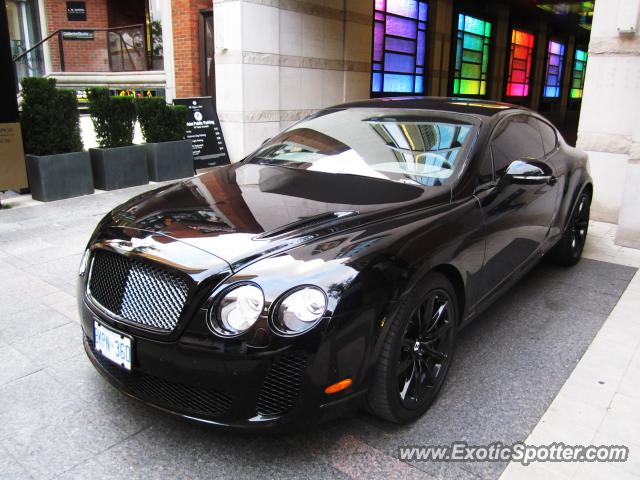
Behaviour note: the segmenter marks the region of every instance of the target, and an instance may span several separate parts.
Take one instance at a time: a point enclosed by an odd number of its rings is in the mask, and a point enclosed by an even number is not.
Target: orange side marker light
[[[351,378],[347,378],[342,380],[327,387],[324,389],[325,394],[331,394],[336,393],[345,389],[351,386],[352,384],[352,380]]]

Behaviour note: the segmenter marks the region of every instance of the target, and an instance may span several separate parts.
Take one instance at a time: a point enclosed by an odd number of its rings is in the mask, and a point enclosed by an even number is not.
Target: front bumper
[[[331,396],[324,394],[326,361],[321,351],[310,351],[292,347],[253,355],[229,355],[210,351],[204,348],[186,344],[179,339],[167,342],[133,335],[133,348],[132,371],[126,371],[104,357],[93,348],[93,326],[95,319],[117,331],[116,325],[93,310],[83,301],[81,307],[85,351],[96,368],[120,391],[149,405],[184,418],[216,426],[240,429],[275,429],[296,428],[342,415],[357,408],[362,402],[365,391],[348,390]]]

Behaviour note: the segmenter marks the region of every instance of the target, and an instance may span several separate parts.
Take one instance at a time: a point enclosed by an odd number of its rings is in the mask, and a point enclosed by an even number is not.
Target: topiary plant
[[[186,120],[187,108],[183,106],[179,106],[167,105],[164,98],[156,97],[148,97],[136,100],[137,113],[142,133],[147,143],[154,143],[181,140],[185,139],[186,133]]]
[[[99,146],[102,148],[111,148],[115,147],[128,146],[133,144],[134,127],[136,116],[136,110],[133,97],[124,96],[111,96],[108,89],[104,88],[89,88],[87,92],[89,103],[89,113],[91,117]]]
[[[49,155],[82,151],[83,147],[80,133],[78,108],[76,95],[73,91],[56,89],[56,80],[36,77],[28,77],[21,81],[21,93],[22,99],[20,120],[26,153],[34,155]]]

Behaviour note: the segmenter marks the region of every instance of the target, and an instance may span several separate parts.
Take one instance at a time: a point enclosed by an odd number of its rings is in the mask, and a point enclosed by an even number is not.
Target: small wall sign
[[[86,21],[86,2],[82,1],[66,1],[67,13],[67,17],[68,21]]]
[[[90,30],[63,30],[62,35],[63,39],[68,40],[94,40],[94,32]]]

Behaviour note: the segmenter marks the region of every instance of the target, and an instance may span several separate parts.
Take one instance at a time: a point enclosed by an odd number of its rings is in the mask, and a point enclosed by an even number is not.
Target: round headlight
[[[284,333],[291,334],[299,334],[313,327],[321,318],[325,313],[327,302],[325,293],[320,288],[308,286],[298,289],[289,294],[279,303],[275,313],[275,324],[276,328]]]
[[[223,335],[230,336],[239,334],[250,328],[258,319],[263,310],[264,304],[264,296],[262,290],[254,285],[242,285],[227,292],[218,303],[214,318],[212,318],[211,324],[215,331]]]

